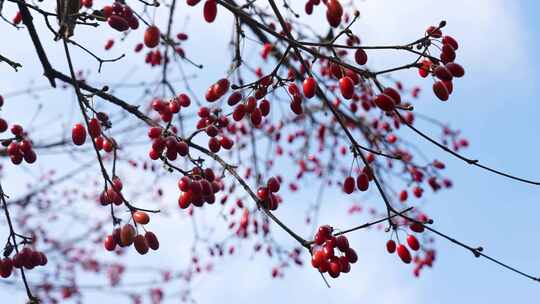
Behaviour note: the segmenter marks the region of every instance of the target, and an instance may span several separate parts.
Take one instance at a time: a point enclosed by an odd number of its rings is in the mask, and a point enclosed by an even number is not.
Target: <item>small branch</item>
[[[456,157],[457,158],[462,160],[471,165],[473,165],[493,173],[499,175],[515,180],[525,183],[536,185],[540,185],[540,182],[535,181],[526,179],[502,172],[496,169],[491,168],[480,164],[478,160],[474,159],[470,159],[463,156],[453,151],[447,147],[441,144],[413,126],[408,123],[401,115],[398,110],[394,111],[399,118],[401,122],[408,126],[409,128],[422,137],[432,143],[446,152]]]
[[[0,62],[5,62],[9,65],[16,71],[18,71],[18,68],[23,66],[19,63],[9,59],[1,54],[0,55]]]

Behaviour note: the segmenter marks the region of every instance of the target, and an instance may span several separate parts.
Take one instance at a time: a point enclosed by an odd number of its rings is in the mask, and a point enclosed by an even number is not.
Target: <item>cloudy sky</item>
[[[467,70],[466,78],[456,83],[453,96],[448,103],[436,102],[430,93],[423,94],[414,109],[460,128],[472,144],[465,154],[486,164],[532,179],[540,179],[538,153],[540,146],[538,138],[540,112],[538,86],[540,82],[540,25],[534,12],[540,11],[540,5],[537,1],[469,0],[433,1],[366,0],[356,1],[363,18],[354,28],[368,45],[411,41],[429,25],[445,19],[448,23],[446,31],[460,41],[458,59]],[[485,260],[473,258],[471,254],[442,240],[437,241],[438,257],[434,268],[423,272],[419,279],[412,277],[412,270],[384,252],[384,235],[374,231],[351,234],[351,241],[360,254],[360,260],[347,276],[333,281],[331,289],[326,288],[318,274],[308,267],[289,269],[284,279],[272,280],[268,274],[269,264],[263,259],[250,261],[240,258],[230,259],[194,287],[194,297],[202,304],[232,299],[237,303],[285,303],[302,301],[316,303],[509,303],[533,303],[540,295],[540,285],[504,270]],[[400,134],[417,143],[428,154],[447,163],[448,175],[454,179],[455,189],[433,196],[426,208],[435,220],[435,227],[469,244],[483,246],[486,252],[518,268],[540,276],[540,247],[536,230],[539,189],[491,175],[452,158],[402,129]],[[10,76],[0,78],[0,91],[10,92],[26,87],[31,77],[46,85],[39,77],[41,72],[26,36],[2,25],[1,30],[7,37],[0,46],[2,54],[19,56],[25,68],[15,75],[4,65],[0,65],[0,73]],[[197,34],[197,39],[190,42],[188,49],[196,50],[194,59],[208,67],[208,75],[219,75],[223,72],[219,65],[226,57],[212,51],[213,48],[224,48],[229,34],[217,34],[231,19],[221,14],[215,24],[205,25],[194,19],[186,21],[187,28]],[[323,207],[321,222],[333,223],[337,221],[344,227],[355,224],[354,219],[346,217],[340,208]],[[371,57],[373,66],[391,66],[399,60],[392,56],[383,54]],[[413,71],[393,75],[412,84],[422,85],[429,91],[429,83],[417,78]],[[119,71],[105,68],[103,79],[113,79],[126,72],[131,59],[127,57],[126,68]],[[21,115],[25,110],[21,99],[21,106],[6,109],[5,115]],[[4,188],[21,190],[20,181],[2,181]],[[111,297],[89,294],[89,303],[99,300],[113,303]],[[85,39],[100,48],[105,40],[102,36]],[[172,258],[179,253],[162,250],[160,258]],[[8,295],[17,304],[25,295],[18,293]],[[62,57],[52,55],[52,61],[63,67]],[[175,235],[168,233],[162,242],[174,242]],[[182,13],[189,10],[181,0]],[[51,100],[53,104],[61,105],[63,101]],[[0,288],[0,295],[9,290]],[[173,298],[166,303],[178,303]],[[332,200],[332,192],[325,199]],[[316,22],[312,17],[305,22]],[[55,48],[51,41],[47,47]]]

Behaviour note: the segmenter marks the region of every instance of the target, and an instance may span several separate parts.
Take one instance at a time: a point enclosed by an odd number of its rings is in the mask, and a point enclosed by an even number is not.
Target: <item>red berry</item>
[[[349,248],[349,244],[348,240],[345,236],[341,235],[337,237],[336,238],[336,245],[338,249],[342,252],[346,252]]]
[[[103,142],[103,150],[106,152],[111,152],[113,150],[114,146],[114,141],[113,143],[112,139],[105,139]]]
[[[320,233],[316,233],[314,239],[315,244],[320,245],[324,244],[325,240],[326,242],[326,237]]]
[[[367,191],[367,190],[369,186],[369,178],[366,173],[362,173],[357,177],[356,182],[357,186],[360,191]]]
[[[408,196],[408,192],[406,190],[402,190],[400,193],[400,194],[399,198],[401,202],[405,202],[407,200]]]
[[[456,63],[452,62],[446,64],[446,67],[450,72],[453,76],[458,78],[463,77],[465,73],[464,68],[460,65]]]
[[[400,104],[401,102],[401,97],[398,91],[392,88],[388,87],[383,90],[383,93],[387,95],[393,99],[395,105],[396,104]]]
[[[8,128],[8,124],[7,124],[6,120],[0,118],[0,133],[1,133],[5,132]]]
[[[109,26],[118,31],[125,31],[129,29],[129,25],[126,19],[120,16],[116,15],[112,15],[107,19]]]
[[[224,149],[229,150],[231,149],[234,143],[229,137],[222,135],[224,136],[220,136],[219,139],[220,144]]]
[[[414,235],[408,235],[406,241],[407,239],[407,243],[411,249],[415,251],[419,250],[420,246],[420,245],[417,239]]]
[[[311,261],[313,267],[318,268],[324,263],[326,259],[325,254],[321,251],[323,250],[318,250],[313,253],[313,255]]]
[[[215,94],[219,96],[218,98],[224,95],[229,89],[230,85],[229,81],[225,78],[219,80],[218,81],[213,87],[212,85],[212,90],[213,90]]]
[[[3,278],[7,278],[10,276],[11,276],[13,268],[13,264],[12,260],[8,257],[4,258],[5,259],[0,260],[0,276]]]
[[[134,246],[136,250],[139,254],[143,255],[147,253],[149,249],[146,239],[143,235],[140,234],[134,237]]]
[[[207,0],[204,5],[203,14],[206,21],[206,22],[211,23],[214,21],[217,15],[217,2],[214,0]]]
[[[332,278],[336,278],[339,277],[341,269],[341,266],[337,259],[336,259],[329,263],[328,273]]]
[[[380,94],[375,97],[374,102],[378,108],[379,107],[382,110],[388,112],[393,111],[395,107],[395,103],[393,99],[389,95],[385,94]]]
[[[22,126],[18,125],[19,124],[14,124],[13,126],[12,124],[11,130],[10,130],[12,134],[18,137],[22,137],[23,135],[23,130]]]
[[[400,244],[397,249],[397,253],[400,258],[404,263],[408,264],[410,263],[412,259],[409,250],[402,244]]]
[[[343,9],[339,1],[337,0],[328,0],[326,4],[327,4],[327,7],[326,16],[329,23],[332,27],[338,27],[341,22],[341,18],[343,14]]]
[[[433,90],[435,94],[440,100],[444,101],[448,100],[449,96],[449,93],[445,85],[442,81],[438,81],[433,84]]]
[[[443,81],[443,83],[447,90],[449,95],[452,94],[453,90],[453,85],[452,81]]]
[[[149,247],[153,250],[157,250],[159,247],[159,242],[156,235],[152,232],[151,231],[147,231],[144,236]]]
[[[434,71],[434,75],[441,80],[446,81],[451,81],[453,77],[453,76],[449,69],[442,65],[440,65],[436,67]]]
[[[429,37],[430,36],[434,38],[440,38],[442,35],[442,31],[438,28],[434,26],[430,26],[426,31]]]
[[[250,116],[252,122],[254,126],[258,126],[261,124],[262,120],[262,114],[260,109],[259,108],[255,108],[252,112]]]
[[[191,101],[188,95],[184,94],[180,94],[178,97],[178,100],[181,106],[184,107],[189,107],[191,103]]]
[[[95,138],[101,134],[101,127],[99,122],[96,118],[92,118],[89,122],[89,133],[92,138]]]
[[[183,191],[179,197],[178,203],[180,208],[183,209],[184,209],[188,208],[191,202],[192,194],[193,193],[190,189],[190,191],[184,192]]]
[[[242,94],[239,92],[235,92],[229,96],[228,101],[227,100],[228,105],[233,106],[235,105],[242,100]]]
[[[214,137],[213,137],[209,139],[208,146],[209,150],[214,153],[217,153],[220,149],[221,148],[220,143],[218,139]]]
[[[132,214],[132,216],[134,221],[139,224],[144,225],[148,224],[150,219],[147,213],[143,211],[137,211]]]
[[[422,224],[415,222],[411,224],[409,228],[414,232],[421,233],[424,231],[424,226]]]
[[[364,65],[366,64],[368,59],[367,54],[363,49],[357,49],[355,52],[355,59],[356,63],[360,65]]]
[[[349,248],[345,253],[345,255],[347,258],[349,262],[349,263],[353,264],[357,262],[358,258],[357,254],[355,250],[351,248]]]
[[[109,5],[105,5],[107,6],[104,6],[102,10],[104,17],[108,18],[109,17],[113,14],[113,7]]]
[[[13,24],[20,24],[20,23],[22,20],[22,13],[19,11],[18,10],[15,16],[14,16],[12,20]]]
[[[348,194],[350,194],[354,191],[355,187],[355,181],[353,177],[349,176],[346,178],[345,179],[343,185],[343,191]]]
[[[259,108],[262,114],[262,115],[266,117],[270,112],[270,104],[268,100],[265,99],[261,101],[259,105]]]
[[[148,137],[152,139],[155,139],[161,136],[161,131],[162,129],[158,127],[153,127],[149,129],[148,133]]]
[[[455,50],[454,49],[451,45],[447,44],[444,44],[442,48],[441,55],[441,60],[445,63],[453,62],[455,60],[456,56]]]
[[[443,44],[447,44],[452,46],[454,50],[457,50],[459,46],[457,41],[452,37],[447,35],[442,38],[442,42]]]
[[[121,228],[120,235],[120,240],[122,245],[125,246],[130,246],[133,242],[136,233],[134,227],[130,224],[126,224]]]
[[[189,191],[191,183],[191,179],[189,177],[185,176],[178,181],[178,186],[181,191],[185,192]]]
[[[78,123],[74,125],[74,126],[72,129],[72,139],[74,144],[77,145],[83,145],[86,139],[86,130],[82,124]]]
[[[160,38],[160,31],[158,27],[154,25],[148,27],[145,32],[144,35],[144,42],[145,46],[149,48],[153,48],[157,46],[159,44]]]
[[[332,243],[327,242],[323,245],[322,250],[325,255],[326,259],[330,259],[334,257],[335,257],[334,247]]]
[[[317,85],[317,84],[314,78],[313,77],[309,77],[305,79],[303,83],[303,92],[305,97],[309,99],[315,96]]]
[[[34,163],[37,159],[37,157],[36,153],[32,150],[29,151],[25,153],[24,153],[23,157],[26,162],[30,164]]]
[[[339,80],[339,86],[342,96],[346,99],[350,99],[353,97],[354,93],[354,84],[350,77],[347,76],[343,77]]]
[[[236,121],[241,121],[245,114],[245,105],[243,104],[239,104],[239,106],[238,104],[233,112],[233,119]]]
[[[340,270],[342,273],[346,273],[350,272],[351,267],[349,262],[346,256],[342,256],[338,258],[338,261],[340,265]]]
[[[104,246],[107,251],[113,251],[116,247],[117,244],[112,235],[107,235],[104,241]]]
[[[418,71],[420,76],[423,78],[427,77],[429,74],[432,63],[429,59],[425,59],[421,62],[421,66]]]
[[[267,183],[267,186],[270,191],[274,193],[278,192],[280,188],[280,183],[277,178],[273,177],[269,178],[269,179]]]
[[[396,245],[395,241],[391,240],[388,240],[386,244],[386,248],[388,253],[394,253],[396,249]]]

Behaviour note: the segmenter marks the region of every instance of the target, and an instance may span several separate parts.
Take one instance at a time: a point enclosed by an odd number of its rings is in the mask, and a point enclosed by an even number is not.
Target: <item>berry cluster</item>
[[[393,254],[395,251],[399,257],[404,263],[409,264],[412,260],[412,258],[409,249],[403,244],[397,245],[394,240],[391,239],[387,241],[386,246],[387,252]],[[408,234],[406,238],[406,242],[409,248],[414,251],[418,251],[420,248],[420,243],[416,237],[412,234]],[[417,233],[421,233],[425,230],[421,223],[414,222],[409,226],[410,230]]]
[[[172,126],[166,130],[159,127],[151,127],[148,132],[149,138],[153,140],[151,149],[149,152],[149,157],[153,160],[157,160],[162,156],[164,151],[166,158],[172,161],[177,159],[177,155],[186,156],[189,148],[186,142],[178,140],[175,135],[177,131],[176,127]],[[191,103],[191,102],[188,96],[184,94],[180,94],[179,97],[167,102],[160,99],[152,100],[151,107],[160,114],[161,120],[165,122],[171,122],[173,115],[179,112],[182,107],[188,107]]]
[[[351,176],[349,176],[344,179],[343,186],[343,191],[348,194],[350,194],[354,192],[355,188],[363,192],[368,190],[369,186],[369,182],[373,179],[373,177],[369,168],[370,167],[364,167],[363,171],[357,176],[356,180]]]
[[[224,134],[224,130],[229,124],[229,119],[224,115],[220,115],[218,110],[212,112],[209,108],[203,106],[199,108],[197,115],[199,116],[199,120],[197,121],[196,128],[199,130],[203,130],[209,136],[208,147],[211,152],[215,153],[219,152],[221,148],[229,150],[233,147],[234,141]]]
[[[183,209],[187,208],[192,204],[197,207],[201,207],[204,203],[213,204],[215,201],[215,194],[221,190],[223,186],[219,179],[216,178],[212,169],[208,168],[202,170],[198,167],[195,167],[191,172],[190,176],[183,176],[178,182],[178,186],[181,192],[178,201],[179,207]]]
[[[465,72],[464,68],[460,65],[454,62],[456,55],[456,51],[459,46],[458,42],[451,36],[443,36],[440,28],[431,25],[426,31],[426,35],[430,38],[439,39],[442,44],[440,58],[440,62],[433,62],[429,59],[424,59],[419,70],[419,75],[424,78],[431,74],[437,79],[433,85],[433,93],[441,100],[446,102],[453,91],[453,85],[452,81],[454,77],[459,78],[464,76]]]
[[[231,106],[235,106],[233,113],[233,119],[236,121],[240,121],[247,115],[249,115],[251,123],[257,128],[261,126],[262,121],[263,117],[268,116],[271,108],[270,103],[267,99],[263,99],[266,95],[268,86],[265,84],[269,83],[264,81],[268,78],[270,85],[272,80],[268,77],[265,77],[259,84],[259,88],[255,91],[254,96],[250,96],[242,103],[239,102],[242,100],[242,96],[240,93],[236,92],[231,95],[228,100],[228,104]]]
[[[161,53],[157,48],[155,51],[150,51],[146,54],[145,59],[145,63],[146,63],[152,66],[152,67],[160,65],[162,62],[163,57]]]
[[[173,117],[173,114],[178,114],[182,107],[188,107],[191,103],[190,97],[184,94],[179,94],[178,98],[174,98],[169,101],[165,101],[157,98],[152,101],[151,104],[152,109],[159,113],[162,121],[167,123],[171,121]]]
[[[265,187],[259,187],[257,191],[257,195],[260,200],[263,207],[270,210],[276,210],[281,200],[281,198],[275,194],[280,190],[280,177],[273,177],[269,178]]]
[[[121,32],[125,31],[131,28],[135,30],[139,27],[139,22],[137,18],[133,13],[132,9],[128,6],[119,2],[115,2],[114,4],[105,6],[102,9],[104,17],[106,18],[109,25],[114,29]]]
[[[358,257],[354,249],[350,247],[347,237],[343,235],[333,236],[333,228],[327,225],[319,227],[314,239],[315,244],[311,251],[312,253],[312,266],[318,269],[322,273],[328,272],[331,277],[335,278],[339,277],[340,273],[348,273],[351,267],[350,264],[357,263]],[[336,255],[336,247],[338,250],[338,255]]]
[[[38,266],[43,266],[47,264],[48,260],[46,256],[43,252],[34,250],[29,247],[25,247],[11,258],[7,256],[3,259],[0,260],[0,276],[3,278],[8,278],[11,274],[14,268],[21,268],[32,269]]]
[[[113,138],[106,137],[102,133],[102,123],[106,126],[110,126],[108,115],[102,112],[97,113],[97,118],[91,118],[88,123],[88,132],[90,136],[95,142],[96,148],[98,151],[103,150],[108,153],[112,152],[116,144]],[[73,126],[72,131],[72,141],[75,145],[79,146],[83,145],[86,141],[87,135],[87,131],[83,124],[78,123]]]
[[[114,251],[117,245],[120,247],[128,247],[133,245],[138,253],[142,255],[146,254],[150,249],[154,250],[158,250],[159,246],[159,242],[155,234],[150,231],[146,231],[144,235],[138,233],[132,224],[126,224],[121,228],[114,228],[112,235],[107,235],[104,241],[104,248],[109,251]],[[145,212],[139,211],[135,211],[132,215],[135,222],[142,225],[146,224],[150,221],[148,216]]]
[[[174,136],[170,136],[164,137],[162,133],[162,129],[157,127],[152,127],[149,131],[148,135],[152,140],[153,138],[152,147],[149,152],[149,156],[152,160],[156,160],[160,158],[165,150],[165,157],[169,160],[173,161],[177,159],[177,155],[184,156],[188,154],[189,149],[188,145],[184,141],[180,141]]]
[[[104,206],[111,204],[117,205],[121,205],[124,201],[123,197],[121,193],[123,186],[122,182],[121,181],[118,177],[114,177],[112,180],[112,187],[107,188],[106,190],[101,193],[99,200],[100,204]]]
[[[33,163],[37,160],[37,156],[33,148],[31,141],[27,139],[23,127],[17,124],[13,124],[10,130],[14,137],[10,139],[4,140],[2,141],[2,145],[7,146],[6,152],[10,159],[13,164],[17,165],[21,164],[23,159],[29,164]],[[7,122],[3,119],[0,118],[0,134],[6,131],[8,127]]]

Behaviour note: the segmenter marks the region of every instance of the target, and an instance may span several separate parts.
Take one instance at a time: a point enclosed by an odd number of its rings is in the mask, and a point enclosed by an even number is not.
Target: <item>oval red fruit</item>
[[[413,235],[408,235],[406,241],[410,248],[415,251],[419,250],[420,246],[419,242],[415,236]]]
[[[353,97],[354,93],[354,84],[350,77],[346,76],[339,79],[339,86],[342,96],[346,99],[350,99]]]
[[[305,79],[303,83],[303,92],[305,97],[309,99],[310,98],[311,98],[315,95],[316,91],[317,84],[315,79],[313,77],[309,77]]]
[[[214,22],[215,19],[217,15],[217,2],[214,0],[207,0],[204,5],[203,12],[204,18],[206,22],[210,23]]]
[[[82,124],[78,123],[74,125],[74,126],[72,129],[72,140],[75,145],[83,145],[86,139],[86,130]]]
[[[435,94],[440,100],[444,101],[448,100],[449,96],[449,93],[445,85],[442,81],[438,81],[433,84],[433,90]]]
[[[394,100],[388,95],[384,94],[380,94],[375,97],[374,102],[378,108],[379,107],[382,110],[387,112],[392,111],[394,110],[395,106]]]
[[[160,31],[158,27],[156,26],[151,26],[146,29],[146,30],[144,34],[144,43],[148,48],[152,48],[156,47],[159,43],[160,37]]]
[[[411,262],[412,258],[408,249],[402,244],[400,244],[397,249],[397,253],[400,258],[404,263],[408,264]]]

